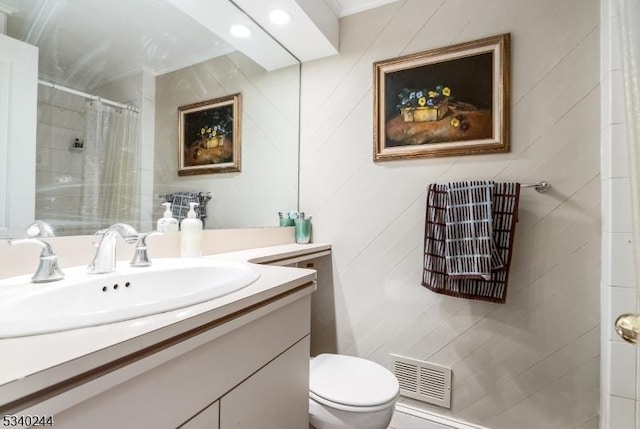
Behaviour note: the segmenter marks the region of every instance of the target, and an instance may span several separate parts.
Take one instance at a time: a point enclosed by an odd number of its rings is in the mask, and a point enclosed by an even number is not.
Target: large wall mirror
[[[297,209],[300,66],[297,60],[271,39],[268,43],[257,32],[264,31],[227,0],[211,0],[204,2],[169,0],[95,0],[75,1],[53,0],[0,0],[0,11],[4,9],[7,17],[6,36],[39,47],[38,83],[35,159],[32,165],[24,165],[36,175],[33,195],[21,195],[23,201],[34,200],[34,212],[24,224],[39,218],[54,226],[57,235],[89,234],[116,222],[128,222],[141,231],[152,230],[162,213],[163,196],[184,192],[196,192],[211,197],[207,204],[206,228],[237,228],[278,225],[278,211]],[[178,107],[241,93],[240,119],[241,171],[178,176]],[[223,35],[238,15],[254,33],[244,34],[237,48]],[[25,232],[13,229],[3,235],[18,236]]]

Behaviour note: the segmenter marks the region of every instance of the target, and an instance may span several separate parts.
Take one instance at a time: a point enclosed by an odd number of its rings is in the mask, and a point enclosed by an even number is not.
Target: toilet
[[[309,412],[311,425],[317,429],[386,429],[391,420],[399,393],[399,383],[390,371],[378,364],[368,360],[351,356],[331,354],[322,354],[310,360]]]

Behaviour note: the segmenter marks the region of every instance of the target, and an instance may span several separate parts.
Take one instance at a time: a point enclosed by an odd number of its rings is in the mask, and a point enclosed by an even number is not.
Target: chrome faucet
[[[88,272],[93,274],[108,273],[115,270],[116,256],[115,257],[116,235],[120,235],[126,243],[131,244],[135,243],[138,239],[138,233],[132,226],[122,223],[116,223],[108,228],[101,230],[95,233],[100,237],[95,246],[97,248],[96,253],[91,263],[87,268]]]
[[[42,247],[38,268],[30,280],[35,283],[53,282],[64,278],[64,274],[59,266],[57,256],[50,244],[38,238],[26,238],[22,239],[15,239],[7,241],[12,245],[21,244],[36,244]]]
[[[151,265],[151,261],[148,254],[146,240],[147,237],[157,235],[163,235],[163,232],[153,231],[152,232],[139,234],[137,239],[134,256],[130,262],[130,266],[135,267],[145,267]]]

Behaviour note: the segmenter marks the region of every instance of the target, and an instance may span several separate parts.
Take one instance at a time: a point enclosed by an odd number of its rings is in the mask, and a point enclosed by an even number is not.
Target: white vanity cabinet
[[[308,426],[308,375],[309,336],[308,336],[268,364],[221,398],[180,427],[180,429],[215,429],[262,428],[299,429]]]
[[[311,309],[311,295],[316,289],[316,272],[308,269],[289,269],[270,265],[286,265],[329,255],[331,250],[328,244],[285,245],[215,255],[218,260],[251,261],[260,272],[260,278],[245,288],[221,297],[186,308],[128,321],[56,333],[0,340],[0,351],[3,357],[0,367],[0,415],[52,418],[56,429],[176,429],[300,429],[308,427],[308,399]]]
[[[54,415],[55,428],[67,429],[160,428],[207,429],[299,429],[308,426],[308,371],[310,323],[310,295],[316,286],[310,283],[294,292],[246,310],[239,314],[200,328],[180,341],[41,402],[20,414]]]

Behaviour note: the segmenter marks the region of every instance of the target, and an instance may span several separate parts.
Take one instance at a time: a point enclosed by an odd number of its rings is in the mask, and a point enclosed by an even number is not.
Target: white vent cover
[[[393,368],[393,372],[399,382],[401,395],[420,400],[429,403],[447,408],[451,408],[451,384],[452,372],[450,368],[445,367],[427,362],[391,354]]]

